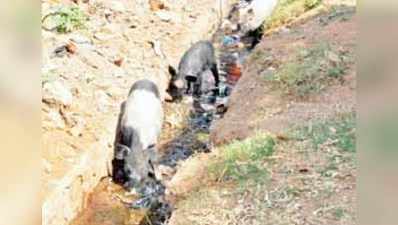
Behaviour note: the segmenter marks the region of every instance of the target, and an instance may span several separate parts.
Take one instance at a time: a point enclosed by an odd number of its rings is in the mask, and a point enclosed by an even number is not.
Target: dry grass
[[[211,177],[218,182],[197,184],[198,188],[188,194],[185,199],[179,202],[171,220],[171,225],[244,224],[252,225],[283,224],[355,224],[355,187],[356,167],[355,152],[350,144],[349,146],[341,143],[355,143],[355,134],[353,130],[355,126],[355,118],[352,114],[340,116],[326,121],[313,121],[314,127],[311,132],[307,132],[310,124],[294,129],[294,134],[300,134],[299,138],[293,138],[276,142],[267,135],[261,135],[223,147],[207,164],[218,165],[215,173],[212,166],[206,166],[206,170],[201,171],[203,177]],[[244,173],[249,170],[235,170],[243,165],[255,165],[259,169],[267,170],[266,177],[261,177],[257,170],[253,173]],[[320,132],[324,138],[318,139],[314,137],[314,132]],[[254,175],[262,179],[253,179]],[[221,175],[222,179],[215,179]],[[236,171],[243,172],[237,175]],[[241,185],[243,183],[251,185]]]
[[[276,8],[270,18],[264,24],[264,30],[270,30],[288,23],[290,22],[304,13],[316,7],[321,4],[323,0],[280,0],[277,5]]]
[[[310,94],[318,93],[330,85],[330,83],[341,80],[345,72],[348,68],[348,64],[352,62],[352,56],[336,51],[337,47],[333,46],[327,42],[319,42],[308,48],[299,49],[295,55],[289,61],[284,63],[274,72],[265,74],[265,79],[272,82],[277,90],[281,90],[283,94],[287,94],[302,97],[306,96]]]

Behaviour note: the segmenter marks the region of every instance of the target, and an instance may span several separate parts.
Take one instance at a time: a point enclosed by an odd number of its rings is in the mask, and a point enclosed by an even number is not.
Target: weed
[[[275,73],[267,77],[267,80],[272,82],[276,88],[280,89],[285,94],[291,94],[303,97],[309,94],[317,93],[324,89],[327,85],[327,84],[333,80],[340,79],[345,71],[345,64],[341,56],[332,51],[332,47],[326,42],[321,42],[308,49],[300,49],[291,60],[282,65]]]
[[[333,210],[333,216],[337,219],[339,220],[343,218],[345,214],[345,213],[344,209],[340,208],[337,208]]]
[[[240,142],[236,142],[223,148],[223,153],[220,160],[217,161],[210,169],[213,174],[215,174],[218,179],[223,179],[237,181],[240,185],[245,184],[249,181],[253,181],[256,183],[263,183],[268,174],[267,170],[263,167],[263,161],[269,156],[273,154],[274,150],[275,142],[273,138],[267,135],[257,135],[257,136]]]
[[[349,113],[351,114],[346,114],[332,120],[328,121],[317,122],[313,124],[301,128],[297,130],[295,136],[299,139],[304,140],[309,139],[316,150],[323,144],[329,141],[331,143],[343,151],[354,152],[356,151],[356,139],[355,132],[356,122],[354,113]]]
[[[55,30],[59,33],[67,33],[72,31],[76,29],[80,29],[85,27],[85,22],[88,18],[87,17],[80,9],[80,8],[74,6],[72,7],[66,7],[64,6],[59,8],[56,12],[51,13],[47,15],[43,18],[42,23],[44,24],[46,20],[50,18],[52,23],[54,24],[53,28],[46,28],[44,29],[51,30]]]
[[[322,3],[322,0],[305,0],[305,1],[304,5],[307,10],[313,9],[314,8]]]
[[[200,132],[198,133],[197,133],[196,137],[198,141],[206,143],[204,142],[207,142],[209,139],[209,134]]]
[[[326,177],[333,177],[333,175],[338,169],[337,164],[333,162],[330,162],[327,166],[320,171],[319,171],[321,175],[321,176]]]

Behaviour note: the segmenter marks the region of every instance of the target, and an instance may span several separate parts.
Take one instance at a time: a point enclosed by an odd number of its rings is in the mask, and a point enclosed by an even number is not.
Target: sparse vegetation
[[[48,82],[52,82],[56,80],[59,77],[53,72],[52,71],[42,74],[41,79],[42,84],[44,84]]]
[[[295,18],[309,10],[313,9],[314,8],[322,3],[322,0],[280,0],[269,20],[266,21],[264,25],[265,26],[265,30],[274,28],[290,22],[291,21]]]
[[[88,18],[87,17],[80,9],[79,7],[68,7],[64,6],[62,7],[61,7],[56,11],[45,16],[42,20],[43,26],[44,26],[46,30],[54,30],[58,32],[59,33],[67,33],[77,29],[81,29],[85,27],[85,23]],[[53,23],[52,28],[49,28],[45,26],[47,19],[52,25]]]
[[[343,115],[336,119],[328,121],[324,121],[315,123],[304,127],[300,129],[296,132],[296,137],[301,140],[305,140],[307,139],[311,141],[312,145],[315,149],[319,149],[323,144],[328,143],[333,144],[341,150],[349,152],[356,152],[356,138],[355,134],[356,120],[355,113]]]
[[[333,213],[334,217],[339,220],[343,218],[345,214],[344,209],[343,209],[339,207],[335,209],[334,208]]]
[[[345,62],[346,58],[338,54],[328,42],[321,42],[308,49],[300,49],[292,59],[284,64],[272,74],[266,76],[266,80],[273,82],[275,86],[285,94],[290,94],[302,97],[310,94],[317,93],[324,89],[332,81],[341,78],[346,69],[346,64]]]
[[[216,162],[210,169],[215,175],[218,180],[231,180],[236,181],[241,184],[247,184],[247,182],[252,181],[256,183],[260,183],[264,182],[268,174],[267,170],[262,165],[265,158],[273,154],[275,145],[275,141],[270,135],[260,134],[255,137],[240,142],[236,142],[223,148],[221,159]]]

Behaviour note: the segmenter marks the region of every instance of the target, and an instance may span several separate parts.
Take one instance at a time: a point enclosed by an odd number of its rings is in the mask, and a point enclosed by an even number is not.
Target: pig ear
[[[178,79],[174,81],[175,88],[176,87],[180,89],[182,89],[184,86],[184,81],[182,79]]]
[[[173,66],[169,65],[168,67],[168,71],[172,78],[175,78],[177,75],[177,71]]]

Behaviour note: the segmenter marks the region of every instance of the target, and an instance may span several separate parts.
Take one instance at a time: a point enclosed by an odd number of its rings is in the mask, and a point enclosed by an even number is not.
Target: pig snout
[[[128,154],[130,154],[131,151],[129,147],[122,144],[117,144],[115,151],[115,158],[119,160],[122,160],[126,158]]]

